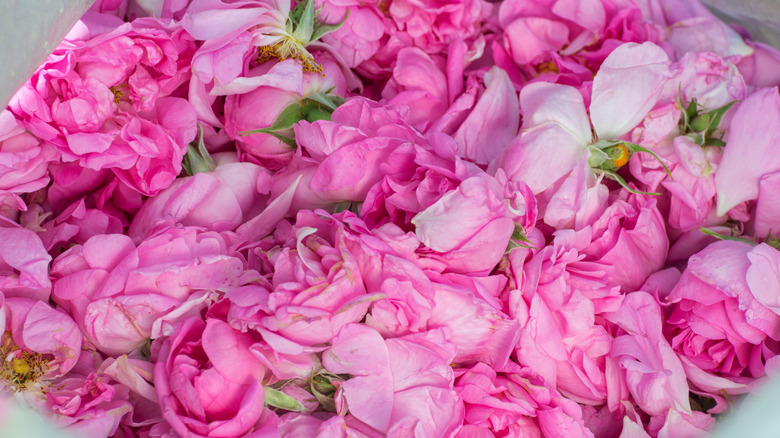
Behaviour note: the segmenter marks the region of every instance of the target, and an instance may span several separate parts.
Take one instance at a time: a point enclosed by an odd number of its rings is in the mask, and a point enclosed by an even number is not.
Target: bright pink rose
[[[342,0],[326,0],[314,2],[321,7],[320,17],[327,17],[327,23],[340,23],[346,16],[346,21],[339,29],[324,36],[321,40],[327,44],[342,57],[347,67],[354,68],[372,57],[380,47],[382,38],[386,32],[385,28],[389,21],[378,7],[381,3],[372,1]]]
[[[505,436],[583,437],[594,437],[593,433],[584,426],[581,407],[576,403],[564,397],[553,388],[548,387],[545,383],[532,369],[510,364],[500,373],[483,363],[477,363],[474,367],[455,371],[460,375],[455,385],[456,390],[463,400],[465,407],[464,425],[458,437]]]
[[[164,418],[176,434],[195,438],[206,437],[236,437],[249,436],[251,432],[257,433],[265,427],[275,428],[276,415],[264,407],[264,392],[263,384],[267,379],[267,371],[261,362],[250,353],[249,348],[256,340],[252,335],[235,330],[226,323],[216,319],[209,319],[205,322],[198,316],[186,320],[169,336],[159,341],[159,351],[153,359],[155,363],[154,380]]]
[[[17,226],[0,226],[0,290],[7,297],[25,297],[47,302],[51,291],[51,282],[49,278],[49,265],[52,259],[43,244],[40,237],[31,230]]]
[[[385,340],[374,330],[361,324],[350,324],[345,326],[331,342],[331,347],[323,353],[323,364],[328,371],[338,374],[346,373],[352,376],[341,383],[339,391],[345,402],[342,415],[348,414],[378,432],[388,436],[409,437],[446,436],[454,431],[462,422],[463,404],[453,388],[453,371],[450,365],[456,349],[446,341],[444,330],[437,330]]]
[[[12,113],[4,109],[0,113],[0,215],[6,210],[14,211],[26,209],[26,205],[19,195],[33,192],[46,186],[49,182],[47,170],[48,163],[55,160],[58,154],[49,144],[41,144],[40,141],[26,131],[22,123],[15,119]]]
[[[523,326],[514,356],[519,363],[536,371],[550,387],[555,388],[567,397],[581,403],[597,405],[606,401],[607,389],[605,371],[605,361],[611,347],[612,337],[602,326],[596,323],[596,314],[616,309],[620,304],[619,287],[607,285],[613,268],[603,263],[583,260],[581,253],[589,241],[584,234],[577,235],[572,231],[558,231],[552,244],[537,251],[524,248],[511,250],[509,257],[516,286],[502,297],[507,303],[509,316],[518,320]],[[531,236],[534,245],[541,245],[536,236]]]
[[[256,215],[266,202],[267,192],[270,188],[270,173],[259,165],[247,162],[238,162],[234,153],[227,152],[213,155],[216,167],[212,172],[201,172],[189,177],[178,178],[167,188],[154,197],[147,199],[134,217],[127,234],[139,243],[155,230],[178,224],[189,226],[199,226],[214,231],[231,231],[250,218]],[[266,194],[260,193],[257,189],[265,189]]]
[[[125,184],[146,195],[153,195],[170,183],[180,171],[183,150],[196,134],[196,114],[189,102],[176,96],[180,86],[187,83],[194,42],[179,26],[164,24],[153,19],[144,19],[121,25],[109,16],[88,13],[83,23],[54,52],[33,77],[12,100],[11,108],[33,134],[52,143],[61,153],[64,161],[78,161],[81,166],[97,170],[110,168]],[[103,34],[108,27],[113,31]]]
[[[295,343],[307,346],[326,343],[346,324],[360,321],[365,315],[371,301],[377,299],[366,294],[355,250],[360,251],[360,244],[355,242],[358,238],[343,221],[351,219],[354,226],[361,227],[352,214],[347,212],[331,216],[321,210],[316,212],[300,211],[294,227],[278,232],[281,244],[264,252],[267,266],[272,267],[271,278],[271,292],[267,302],[267,311],[270,315],[262,318],[262,324],[266,330],[274,332]]]
[[[777,301],[772,291],[778,260],[778,251],[764,244],[754,247],[744,243],[731,241],[717,241],[691,257],[679,282],[671,292],[667,300],[674,304],[673,310],[667,321],[668,335],[675,350],[701,370],[741,383],[745,383],[764,374],[764,362],[778,354],[777,341],[780,337],[780,317],[776,311]]]
[[[35,205],[28,214],[22,214],[23,225],[28,215],[29,220],[33,221],[39,235],[47,251],[53,251],[55,255],[68,249],[71,244],[82,244],[92,237],[101,234],[117,234],[122,233],[127,222],[123,215],[119,215],[109,209],[87,208],[85,200],[82,198],[64,209],[61,214],[53,218],[49,218],[48,214],[43,213],[39,205]],[[50,219],[41,223],[44,219]]]
[[[639,8],[634,3],[617,5],[600,0],[590,0],[583,2],[568,0],[523,0],[511,2],[502,2],[498,16],[503,32],[503,47],[515,64],[532,76],[548,76],[554,81],[565,77],[561,83],[575,80],[577,84],[589,80],[588,75],[579,75],[579,71],[597,71],[603,60],[619,45],[626,42],[660,41],[662,33],[660,26],[645,21]]]
[[[214,299],[215,291],[228,291],[256,277],[254,271],[245,271],[245,261],[230,248],[230,236],[190,227],[165,230],[141,242],[137,247],[129,237],[115,234],[94,236],[82,245],[76,245],[58,257],[52,268],[52,275],[55,279],[54,299],[74,316],[89,340],[101,350],[111,355],[129,353],[140,347],[150,338],[157,338],[167,333],[182,319],[198,313]]]
[[[483,24],[482,9],[480,2],[473,0],[443,1],[439,0],[394,0],[389,6],[389,13],[403,39],[408,35],[412,40],[410,44],[420,48],[430,54],[445,52],[450,44],[460,40],[471,41],[478,39]]]
[[[260,133],[245,135],[241,132],[271,127],[282,111],[289,106],[298,103],[312,95],[320,93],[330,93],[340,96],[345,94],[345,86],[343,76],[338,66],[326,56],[322,60],[323,73],[315,73],[304,71],[300,63],[291,59],[275,63],[266,62],[248,71],[234,87],[217,94],[228,94],[225,100],[225,129],[229,137],[236,140],[241,149],[250,155],[275,167],[289,160],[295,149],[270,134]]]

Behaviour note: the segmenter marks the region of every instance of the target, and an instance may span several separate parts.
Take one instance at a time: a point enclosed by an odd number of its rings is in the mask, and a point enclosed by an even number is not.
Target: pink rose
[[[474,367],[455,371],[459,376],[455,385],[456,390],[463,400],[465,407],[464,425],[459,436],[493,436],[497,434],[555,437],[593,437],[593,433],[584,426],[581,407],[573,401],[566,398],[553,388],[548,387],[545,383],[532,369],[519,367],[515,364],[509,365],[499,372],[483,363],[477,363]]]
[[[257,214],[264,205],[270,185],[270,173],[259,165],[247,162],[238,162],[234,154],[228,152],[213,155],[217,167],[210,172],[200,172],[188,177],[177,178],[170,186],[154,197],[147,199],[134,217],[127,234],[139,243],[155,230],[178,224],[189,226],[199,226],[214,231],[230,231]],[[260,193],[257,189],[265,189],[266,195]]]
[[[26,209],[26,205],[19,195],[33,192],[46,186],[49,182],[49,177],[47,171],[48,163],[55,160],[58,154],[50,145],[41,143],[38,139],[26,132],[22,123],[15,119],[13,114],[7,110],[1,110],[0,115],[0,215],[6,210],[16,211]]]
[[[453,2],[437,0],[396,0],[389,6],[389,14],[398,29],[398,33],[411,38],[412,44],[430,54],[442,53],[450,44],[459,40],[472,41],[478,38],[483,24],[482,9],[481,4],[474,0],[460,0]]]
[[[49,265],[52,259],[44,247],[40,237],[31,230],[17,226],[0,226],[0,290],[7,297],[25,297],[47,302],[51,291],[51,282],[49,278]]]
[[[329,371],[336,374],[349,373],[350,378],[342,382],[339,391],[345,402],[342,415],[346,413],[378,432],[389,436],[408,437],[446,436],[454,431],[462,422],[463,408],[462,402],[453,389],[453,371],[449,364],[454,354],[453,346],[447,343],[443,330],[437,330],[385,340],[375,330],[360,324],[345,325],[331,343],[331,347],[323,353],[323,365]]]
[[[214,291],[227,291],[255,278],[256,273],[245,270],[245,261],[230,249],[230,236],[190,227],[162,231],[140,243],[137,247],[129,237],[122,235],[101,235],[93,237],[82,245],[76,245],[58,257],[52,268],[54,283],[54,299],[74,316],[89,340],[101,350],[113,356],[128,353],[140,347],[150,338],[157,338],[168,332],[182,319],[198,313],[214,299]]]
[[[163,24],[153,19],[144,19],[120,25],[107,15],[87,14],[79,32],[71,32],[70,39],[63,42],[11,102],[11,109],[34,135],[52,143],[62,154],[64,161],[78,161],[81,166],[96,170],[111,169],[125,184],[146,195],[153,195],[170,183],[180,171],[183,150],[196,134],[196,114],[189,102],[176,96],[179,87],[188,81],[191,58],[195,47],[194,42],[179,26]],[[102,33],[107,28],[113,28],[109,33]]]
[[[159,349],[155,358],[154,381],[164,419],[175,433],[181,436],[200,437],[241,437],[260,430],[265,426],[274,427],[276,415],[264,407],[264,392],[263,383],[266,379],[266,367],[248,351],[255,339],[251,334],[236,331],[225,322],[215,319],[202,320],[198,316],[186,320],[169,336],[159,341]]]
[[[52,380],[69,372],[76,364],[81,353],[82,335],[77,325],[67,313],[54,309],[45,302],[22,298],[12,297],[4,298],[0,293],[0,313],[5,321],[5,330],[1,340],[0,349],[4,358],[4,364],[0,370],[0,383],[8,389],[16,391],[31,390],[37,392],[44,388]]]
[[[667,322],[668,335],[675,350],[683,357],[702,370],[731,380],[738,383],[746,383],[753,379],[764,375],[764,362],[778,354],[777,341],[780,337],[780,317],[775,309],[778,304],[771,291],[778,256],[776,250],[764,244],[753,247],[745,243],[730,241],[717,241],[691,257],[679,281],[667,298],[674,306]]]

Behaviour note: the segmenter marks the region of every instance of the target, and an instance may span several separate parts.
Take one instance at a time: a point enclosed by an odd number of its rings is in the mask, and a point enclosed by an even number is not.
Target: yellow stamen
[[[288,36],[284,36],[278,41],[272,45],[258,47],[258,54],[256,62],[261,63],[274,58],[280,61],[291,58],[299,61],[302,65],[304,70],[315,73],[322,73],[323,69],[321,65],[315,61],[313,56],[307,51],[303,45],[294,38]]]
[[[113,86],[109,88],[112,93],[113,93],[114,97],[114,101],[117,105],[121,99],[124,95],[124,92],[119,89],[120,87],[123,88],[126,86],[123,84],[121,84],[117,86]]]
[[[539,74],[552,72],[558,74],[556,73],[561,73],[558,67],[554,62],[553,60],[549,60],[541,63],[537,65],[537,69]]]
[[[16,346],[9,335],[7,334],[3,343],[0,347],[0,383],[2,383],[9,389],[16,392],[25,390],[37,383],[45,374],[49,370],[48,359],[37,353],[27,350],[23,350]]]

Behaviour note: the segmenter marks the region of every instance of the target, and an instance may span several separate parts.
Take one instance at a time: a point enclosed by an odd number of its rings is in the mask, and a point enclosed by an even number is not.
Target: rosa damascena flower
[[[94,170],[111,169],[123,183],[145,195],[153,195],[170,183],[180,171],[184,148],[196,135],[196,113],[188,101],[177,96],[178,88],[189,80],[189,66],[196,43],[179,27],[148,18],[122,24],[112,17],[100,14],[87,14],[82,22],[54,52],[13,99],[10,107],[33,134],[51,143],[62,155],[63,161],[77,161],[80,165]]]
[[[177,321],[199,312],[213,300],[214,291],[226,291],[241,285],[255,276],[254,271],[245,271],[245,261],[230,249],[230,236],[192,227],[167,229],[152,236],[136,246],[128,236],[116,234],[95,236],[82,245],[76,245],[58,257],[52,267],[54,282],[54,300],[70,312],[91,342],[102,351],[111,355],[129,353],[140,347],[150,338],[157,338],[170,331]]]
[[[776,274],[778,259],[778,251],[764,244],[753,247],[745,243],[732,241],[717,241],[691,257],[678,283],[667,298],[674,306],[667,322],[668,335],[675,350],[701,370],[741,383],[763,376],[765,361],[777,355],[777,341],[780,337],[780,317],[777,312],[776,285],[772,284]]]
[[[515,364],[509,365],[499,372],[483,363],[477,363],[474,367],[455,371],[459,374],[455,388],[465,404],[464,424],[460,436],[494,436],[500,433],[509,436],[584,437],[595,436],[583,423],[581,407],[575,402],[564,397],[554,389],[548,387],[540,377],[529,368],[523,368]]]
[[[161,342],[155,361],[154,381],[164,419],[175,433],[181,436],[198,437],[239,437],[257,434],[264,430],[268,433],[275,429],[276,415],[264,407],[264,383],[266,379],[267,369],[248,349],[256,341],[251,334],[237,331],[221,320],[208,319],[204,322],[199,316],[185,320],[171,335],[157,342]]]
[[[238,162],[234,153],[221,153],[213,155],[216,168],[209,172],[199,172],[192,176],[178,178],[167,188],[154,197],[147,199],[134,217],[127,234],[138,242],[145,238],[155,230],[178,224],[188,226],[199,226],[214,231],[232,231],[243,222],[256,215],[265,204],[267,192],[270,188],[270,173],[260,166],[250,162]],[[265,189],[266,194],[259,193],[258,189]]]
[[[446,341],[446,332],[442,329],[385,340],[374,329],[358,324],[347,324],[331,342],[331,347],[323,353],[323,365],[328,371],[338,374],[347,373],[351,377],[340,384],[340,395],[344,401],[342,415],[346,413],[378,432],[387,436],[410,437],[446,436],[456,430],[462,421],[463,403],[453,388],[453,370],[449,365],[455,353],[455,348]]]
[[[49,181],[47,169],[48,163],[55,160],[58,155],[52,146],[45,144],[26,131],[22,123],[18,121],[10,111],[3,109],[0,113],[0,215],[7,211],[15,211],[27,209],[25,203],[19,196],[24,193],[30,193],[46,186]]]
[[[510,179],[525,182],[536,195],[543,192],[571,172],[582,159],[590,156],[589,146],[600,140],[619,140],[640,123],[655,105],[670,75],[668,57],[661,48],[651,43],[637,44],[627,43],[614,50],[607,58],[594,78],[590,106],[590,118],[586,112],[583,97],[575,87],[544,82],[530,83],[521,90],[520,99],[521,111],[524,115],[522,132],[499,156],[494,165],[505,170]]]

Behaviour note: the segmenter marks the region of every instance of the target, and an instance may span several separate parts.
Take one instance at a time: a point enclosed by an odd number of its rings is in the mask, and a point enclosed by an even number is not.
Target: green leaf
[[[337,30],[345,23],[351,12],[351,8],[349,8],[346,13],[343,19],[339,23],[333,24],[326,24],[318,23],[314,30],[312,35],[310,41],[315,41],[327,34]]]
[[[310,411],[297,400],[282,392],[270,387],[265,387],[265,397],[264,401],[266,406],[269,406],[290,411],[301,412],[306,412]]]
[[[329,108],[322,105],[317,101],[306,99],[302,106],[302,110],[303,118],[309,122],[313,122],[319,120],[330,120],[333,111]]]
[[[275,132],[268,132],[266,133],[275,137],[282,142],[294,149],[297,148],[297,144],[294,138],[289,137],[279,134]]]

